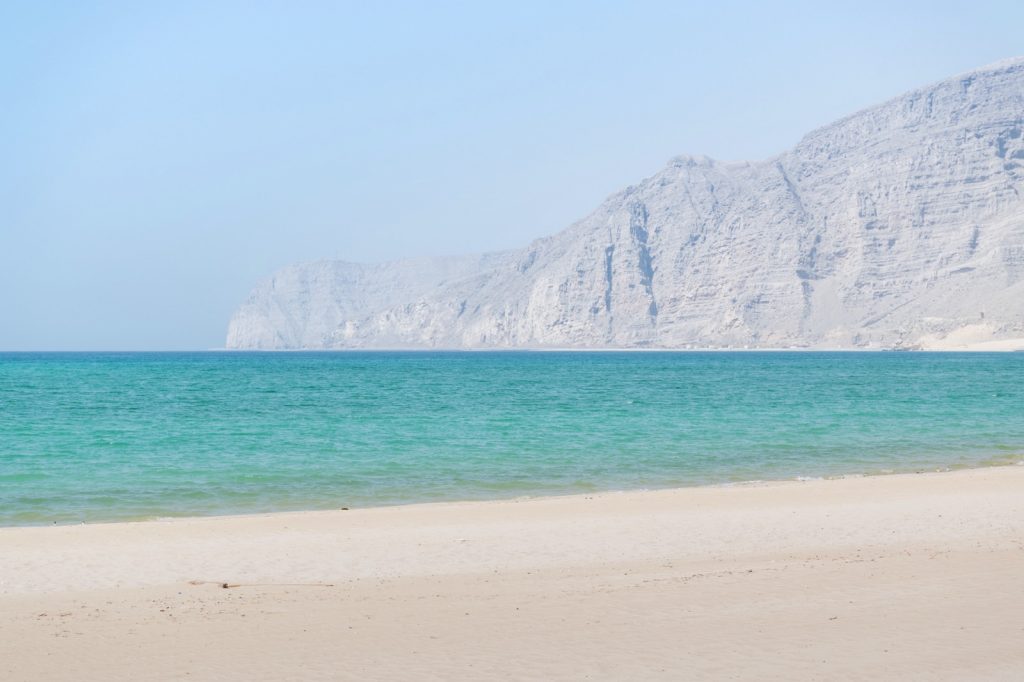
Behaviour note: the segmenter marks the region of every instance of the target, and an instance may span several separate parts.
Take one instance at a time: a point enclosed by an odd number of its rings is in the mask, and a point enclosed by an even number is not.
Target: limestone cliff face
[[[329,261],[289,266],[258,286],[230,321],[228,348],[713,347],[912,347],[941,345],[947,338],[986,340],[1024,336],[1024,58],[1000,63],[910,93],[810,133],[795,148],[765,162],[724,163],[703,157],[678,157],[652,177],[607,199],[596,211],[564,231],[517,251],[482,256],[360,265]]]

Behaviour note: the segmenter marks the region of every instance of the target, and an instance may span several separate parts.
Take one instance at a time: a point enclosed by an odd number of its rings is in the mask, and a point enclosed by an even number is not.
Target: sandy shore
[[[62,527],[0,529],[0,678],[7,680],[328,679],[1024,679],[1024,467],[1012,466],[959,472],[593,495],[501,502],[421,505],[395,508]]]

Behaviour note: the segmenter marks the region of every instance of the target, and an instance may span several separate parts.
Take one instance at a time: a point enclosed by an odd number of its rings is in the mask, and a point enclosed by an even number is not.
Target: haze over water
[[[1024,455],[1024,354],[820,353],[471,353],[156,353],[0,354],[0,526],[365,506],[440,500],[480,499],[603,490],[906,471],[1020,461]]]

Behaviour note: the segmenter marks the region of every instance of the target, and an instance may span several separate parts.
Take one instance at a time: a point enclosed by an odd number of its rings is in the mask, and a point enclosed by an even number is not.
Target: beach
[[[946,472],[609,493],[487,502],[441,503],[378,508],[85,525],[0,528],[0,677],[10,680],[325,679],[898,679],[1022,679],[1024,671],[1024,466],[1005,466]]]

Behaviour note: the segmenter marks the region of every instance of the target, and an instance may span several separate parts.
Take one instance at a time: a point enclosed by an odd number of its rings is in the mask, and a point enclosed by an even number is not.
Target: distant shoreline
[[[1024,339],[1013,339],[1004,341],[988,342],[964,346],[912,348],[808,347],[768,348],[733,348],[719,347],[697,348],[640,348],[510,347],[506,348],[488,347],[466,348],[381,347],[367,348],[287,348],[265,349],[214,348],[196,349],[163,349],[45,350],[0,350],[0,355],[33,354],[67,354],[200,353],[229,353],[234,354],[257,353],[515,353],[748,353],[764,352],[769,353],[991,353],[1024,352]]]

